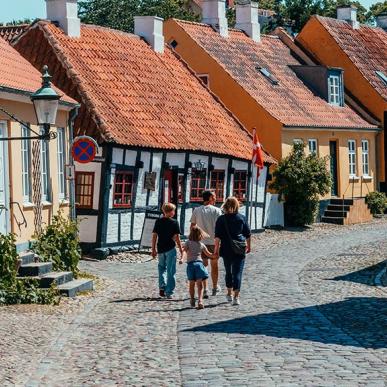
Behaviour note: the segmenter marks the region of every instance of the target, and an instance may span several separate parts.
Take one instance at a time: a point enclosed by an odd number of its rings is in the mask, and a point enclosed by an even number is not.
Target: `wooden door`
[[[330,171],[332,180],[331,193],[332,196],[337,196],[338,194],[338,182],[337,161],[337,142],[335,141],[330,141]]]

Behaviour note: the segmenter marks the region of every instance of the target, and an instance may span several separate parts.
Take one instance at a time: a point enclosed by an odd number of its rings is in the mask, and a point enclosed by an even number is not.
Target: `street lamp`
[[[194,169],[198,172],[202,172],[203,171],[205,167],[205,163],[199,159],[199,160],[193,163],[193,165]]]
[[[56,119],[60,96],[56,92],[51,86],[51,77],[48,72],[48,67],[46,64],[43,68],[42,77],[42,87],[34,93],[30,97],[33,103],[37,119],[39,125],[43,126],[44,131],[43,136],[49,139],[49,133],[50,125],[55,125]]]

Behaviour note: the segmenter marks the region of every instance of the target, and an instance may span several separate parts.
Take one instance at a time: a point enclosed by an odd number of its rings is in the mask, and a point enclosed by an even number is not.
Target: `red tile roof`
[[[11,92],[24,92],[27,94],[31,94],[41,87],[42,80],[41,73],[19,54],[17,50],[12,47],[6,40],[0,39],[0,91],[4,90]],[[54,87],[59,95],[62,95],[61,101],[76,104],[77,102],[66,95],[60,90]]]
[[[46,21],[39,21],[31,29],[40,28],[50,45],[54,50],[65,71],[76,85],[81,99],[97,126],[101,141],[108,141],[131,146],[200,151],[229,155],[245,159],[251,159],[252,141],[250,135],[193,74],[184,62],[170,49],[166,46],[164,54],[158,54],[143,40],[135,35],[92,25],[81,25],[81,38],[72,38],[65,35],[61,29]],[[28,30],[20,39],[22,44],[28,34]],[[268,156],[267,161],[272,161]]]
[[[1,26],[0,29],[0,37],[9,42],[10,42],[16,37],[23,33],[27,28],[30,24],[20,24],[22,25],[10,26]]]
[[[387,77],[387,32],[380,28],[378,28],[362,25],[357,29],[353,29],[351,25],[345,21],[319,16],[313,16],[321,23],[343,51],[345,52],[351,61],[381,96],[387,100],[387,86],[376,73],[376,71],[382,71]]]
[[[367,128],[376,128],[364,120],[347,106],[343,107],[332,106],[323,99],[315,95],[296,75],[289,66],[301,64],[292,56],[288,47],[277,37],[265,35],[261,36],[261,43],[256,43],[243,32],[235,29],[230,29],[228,38],[224,38],[210,26],[205,24],[175,20],[190,37],[220,64],[267,112],[285,125],[290,127]],[[277,85],[272,84],[266,77],[257,70],[257,66],[268,69],[278,81]]]

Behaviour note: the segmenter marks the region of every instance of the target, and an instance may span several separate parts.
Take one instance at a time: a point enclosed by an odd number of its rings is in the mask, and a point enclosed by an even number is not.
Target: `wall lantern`
[[[60,96],[56,92],[51,86],[51,77],[48,72],[48,66],[45,65],[43,68],[42,77],[42,87],[30,96],[34,106],[38,124],[44,127],[45,136],[48,134],[50,125],[55,125],[56,119]]]
[[[197,161],[192,163],[192,167],[198,172],[202,172],[205,168],[205,163],[200,159]]]

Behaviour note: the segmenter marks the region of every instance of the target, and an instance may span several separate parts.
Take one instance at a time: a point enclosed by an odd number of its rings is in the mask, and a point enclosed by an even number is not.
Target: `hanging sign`
[[[83,164],[88,163],[93,161],[96,155],[98,148],[96,141],[92,138],[88,136],[79,136],[74,139],[72,146],[72,154],[74,161],[76,161]]]

